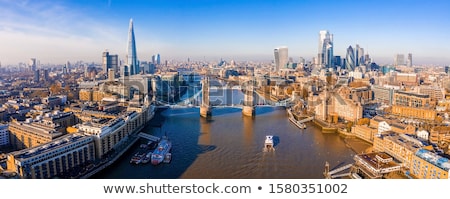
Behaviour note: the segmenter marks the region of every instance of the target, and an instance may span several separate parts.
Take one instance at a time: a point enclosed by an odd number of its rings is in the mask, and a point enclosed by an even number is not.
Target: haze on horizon
[[[138,60],[149,61],[152,55],[160,53],[162,60],[217,60],[221,58],[242,61],[273,60],[273,48],[280,46],[289,46],[289,56],[296,61],[300,57],[310,60],[317,55],[319,30],[327,30],[334,35],[334,54],[345,57],[346,47],[358,44],[365,49],[377,63],[392,64],[394,55],[413,53],[413,64],[429,64],[446,65],[450,64],[450,40],[448,34],[450,27],[448,23],[450,2],[446,1],[434,1],[430,3],[424,0],[368,1],[278,1],[274,0],[260,1],[255,0],[181,1],[156,0],[145,4],[121,0],[86,1],[82,0],[52,1],[0,0],[0,62],[4,65],[15,65],[20,62],[27,63],[30,58],[37,58],[42,64],[51,63],[59,64],[71,61],[101,62],[101,54],[106,48],[113,54],[118,54],[120,59],[125,60],[128,25],[129,19],[133,18],[135,31]]]

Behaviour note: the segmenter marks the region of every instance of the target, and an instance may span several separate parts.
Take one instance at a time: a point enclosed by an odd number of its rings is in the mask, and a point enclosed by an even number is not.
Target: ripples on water
[[[346,147],[342,139],[336,134],[322,134],[319,129],[309,124],[307,129],[303,130],[299,129],[288,121],[285,109],[272,107],[257,107],[255,118],[243,117],[239,108],[213,108],[213,116],[210,121],[199,117],[199,108],[169,109],[162,112],[152,120],[152,123],[162,122],[161,128],[150,125],[143,131],[158,136],[162,136],[166,133],[173,142],[172,163],[155,166],[149,165],[132,165],[128,162],[138,148],[138,143],[115,164],[93,177],[95,178],[184,178],[194,179],[201,178],[230,178],[234,179],[243,178],[298,178],[302,179],[323,178],[325,161],[330,162],[331,167],[343,164],[351,163],[354,153]],[[265,135],[274,135],[279,141],[275,148],[275,152],[262,152]]]

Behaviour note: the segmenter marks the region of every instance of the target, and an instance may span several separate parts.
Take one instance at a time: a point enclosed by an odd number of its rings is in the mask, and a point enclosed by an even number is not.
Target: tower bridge
[[[215,92],[215,85],[211,86],[211,77],[207,75],[201,80],[201,91],[196,92],[195,94],[175,104],[170,104],[162,101],[158,101],[159,107],[166,107],[178,109],[183,108],[194,108],[192,107],[200,108],[200,116],[203,117],[208,118],[212,117],[212,108],[237,108],[242,109],[242,114],[245,116],[253,117],[256,115],[255,111],[256,107],[274,107],[272,106],[283,107],[290,106],[292,102],[290,98],[282,101],[274,102],[263,99],[257,103],[257,93],[255,87],[256,82],[252,79],[244,81],[230,81],[224,85],[220,85],[220,89],[227,90],[237,90],[241,91],[244,95],[244,99],[238,104],[218,104],[211,101],[210,92]]]

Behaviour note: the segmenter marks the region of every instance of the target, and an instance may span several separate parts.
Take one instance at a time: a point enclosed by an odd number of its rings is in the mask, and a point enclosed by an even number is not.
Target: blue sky
[[[318,34],[320,30],[329,30],[334,36],[334,54],[344,56],[348,45],[360,44],[377,63],[391,63],[396,53],[406,54],[412,53],[414,62],[418,64],[450,64],[450,2],[444,1],[393,0],[361,1],[318,1],[310,0],[294,1],[272,0],[203,0],[199,1],[187,0],[182,1],[164,0],[131,1],[121,0],[72,0],[50,1],[0,0],[0,62],[4,65],[27,61],[34,56],[43,63],[61,63],[80,60],[100,62],[102,52],[106,49],[124,59],[126,52],[127,31],[130,18],[134,20],[138,58],[147,62],[153,54],[160,53],[162,60],[185,60],[189,57],[193,60],[217,60],[221,58],[239,60],[273,60],[273,48],[280,46],[289,46],[289,56],[297,60],[300,56],[310,60],[318,51]]]

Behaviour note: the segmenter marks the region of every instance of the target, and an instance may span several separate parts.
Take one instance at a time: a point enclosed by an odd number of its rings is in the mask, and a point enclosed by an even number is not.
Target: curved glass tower
[[[349,71],[354,71],[355,67],[355,54],[353,49],[352,46],[349,46],[347,49],[346,59],[346,63],[345,68]]]
[[[136,47],[135,40],[133,24],[133,20],[131,19],[130,18],[129,30],[128,34],[127,53],[127,64],[129,71],[129,75],[134,75],[139,73],[139,65],[137,59]]]

